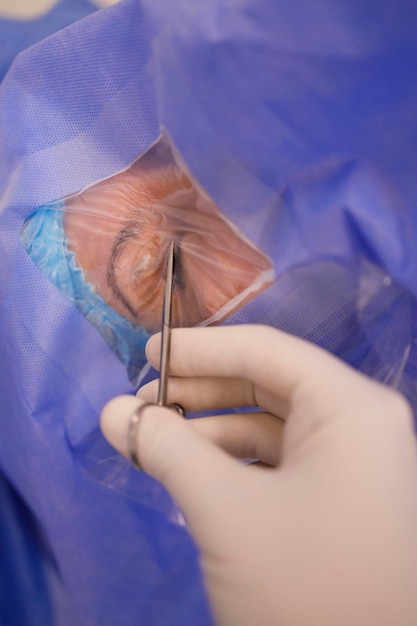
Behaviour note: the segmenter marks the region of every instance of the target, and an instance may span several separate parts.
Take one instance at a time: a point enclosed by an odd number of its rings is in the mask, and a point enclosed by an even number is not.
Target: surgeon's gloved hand
[[[154,407],[144,410],[139,424],[137,446],[139,459],[145,470],[163,483],[181,506],[190,529],[201,550],[201,562],[211,603],[218,624],[226,626],[416,626],[417,614],[417,456],[410,409],[400,395],[369,380],[316,347],[278,331],[262,326],[239,326],[233,327],[174,330],[172,337],[169,401],[181,403],[188,411],[257,404],[265,412],[205,418],[188,422],[170,410]],[[139,403],[156,401],[156,382],[143,387],[138,398],[125,396],[111,401],[102,412],[102,429],[115,448],[127,455],[127,426],[131,415]],[[147,355],[152,365],[158,366],[160,338],[157,334],[147,344]],[[276,468],[248,467],[231,457],[256,457]]]

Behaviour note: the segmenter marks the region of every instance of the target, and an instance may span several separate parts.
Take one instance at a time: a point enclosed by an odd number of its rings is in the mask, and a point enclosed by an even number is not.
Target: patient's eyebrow
[[[111,252],[107,267],[106,277],[107,283],[113,294],[124,306],[133,318],[137,318],[137,312],[135,308],[119,287],[116,275],[116,263],[128,243],[132,240],[136,240],[142,231],[144,226],[140,220],[131,220],[126,222],[115,238],[113,243]]]

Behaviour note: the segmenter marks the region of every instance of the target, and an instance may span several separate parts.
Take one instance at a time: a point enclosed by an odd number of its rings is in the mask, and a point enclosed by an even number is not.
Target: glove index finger
[[[181,329],[173,329],[171,339],[170,374],[179,377],[214,377],[242,378],[251,382],[254,386],[272,393],[292,406],[306,400],[329,406],[350,404],[358,390],[358,384],[362,389],[370,385],[373,390],[376,385],[330,354],[311,343],[268,326],[258,325],[238,325],[233,326]],[[158,368],[160,344],[160,334],[151,337],[147,345],[147,356],[153,366]]]

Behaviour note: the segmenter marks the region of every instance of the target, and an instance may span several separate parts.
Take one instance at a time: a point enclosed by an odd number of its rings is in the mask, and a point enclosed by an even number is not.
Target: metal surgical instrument
[[[174,241],[171,241],[169,246],[167,260],[166,279],[164,291],[162,313],[162,333],[161,342],[160,365],[160,376],[157,400],[158,406],[167,406],[167,400],[168,366],[169,365],[171,334],[173,284],[175,264],[175,258]]]
[[[171,241],[168,249],[166,277],[162,310],[162,331],[160,361],[160,375],[157,400],[158,406],[166,406],[176,411],[183,416],[185,415],[185,410],[180,404],[174,403],[167,404],[167,395],[168,371],[171,343],[172,311],[172,307],[173,289],[176,265],[174,241]]]
[[[180,404],[174,403],[167,403],[168,368],[169,364],[171,336],[172,314],[172,305],[173,289],[175,266],[175,256],[174,241],[171,241],[168,251],[166,277],[163,300],[162,311],[162,330],[160,360],[160,375],[157,399],[157,406],[165,406],[175,411],[185,417],[185,410]],[[138,470],[142,470],[137,453],[137,432],[141,415],[146,408],[154,405],[151,403],[145,403],[137,408],[131,416],[128,428],[127,438],[129,459]]]

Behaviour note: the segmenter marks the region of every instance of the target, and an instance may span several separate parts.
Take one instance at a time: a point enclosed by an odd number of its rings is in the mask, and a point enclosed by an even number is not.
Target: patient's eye
[[[55,228],[61,246],[72,259],[74,268],[70,268],[67,277],[77,268],[86,283],[102,302],[135,327],[144,329],[149,333],[160,329],[164,281],[164,269],[168,246],[172,240],[177,242],[178,253],[173,302],[173,323],[177,326],[191,326],[207,322],[219,321],[266,286],[272,278],[271,262],[245,238],[225,217],[193,178],[176,161],[166,136],[162,136],[161,140],[127,169],[68,198],[47,210],[60,213],[61,230]],[[58,277],[55,283],[86,314],[80,304],[83,294],[69,293]],[[38,240],[36,246],[38,252],[44,246],[46,255],[51,242]],[[26,227],[25,244],[29,252],[26,238],[30,228]]]

